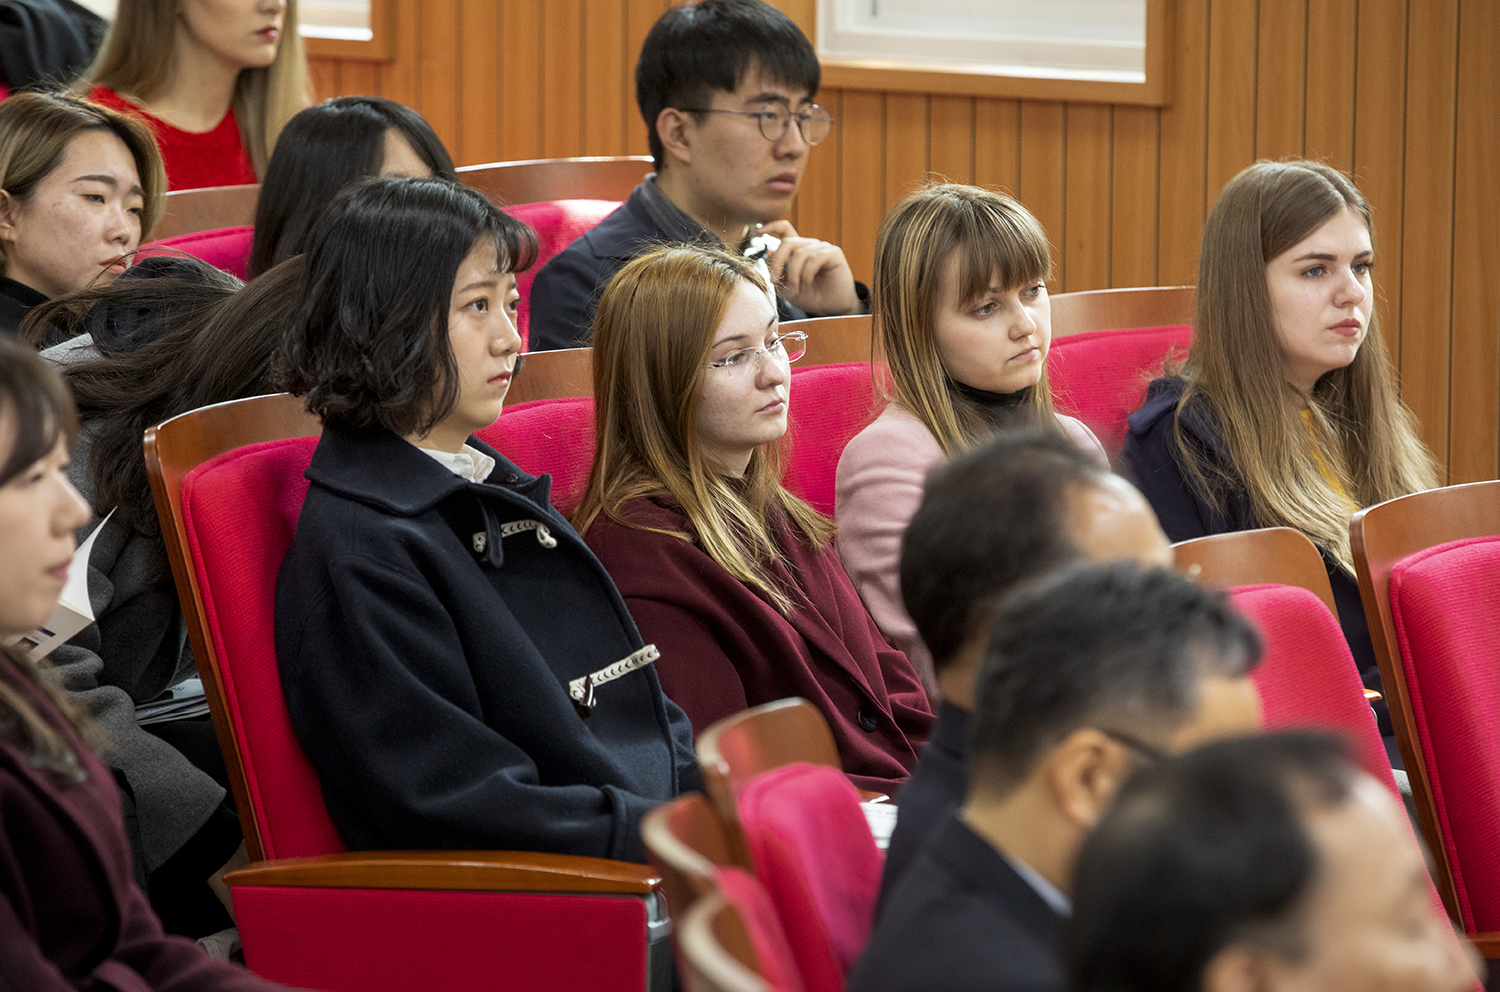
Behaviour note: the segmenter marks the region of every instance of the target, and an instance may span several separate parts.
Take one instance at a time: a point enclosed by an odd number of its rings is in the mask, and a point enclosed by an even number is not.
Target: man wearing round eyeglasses
[[[820,83],[820,68],[812,45],[793,21],[762,0],[701,0],[672,7],[648,32],[636,70],[637,95],[656,168],[620,208],[545,265],[534,280],[530,296],[530,351],[586,346],[597,297],[610,276],[646,248],[666,242],[722,242],[762,261],[776,289],[779,320],[867,312],[869,292],[855,280],[842,250],[834,244],[801,236],[785,218],[800,185],[810,148],[828,137],[834,123],[831,113],[812,102]]]

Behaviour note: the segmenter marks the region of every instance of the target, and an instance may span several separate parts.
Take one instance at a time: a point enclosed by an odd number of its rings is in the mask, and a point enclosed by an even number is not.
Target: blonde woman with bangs
[[[1350,555],[1349,522],[1356,509],[1439,484],[1435,463],[1417,435],[1415,420],[1401,403],[1374,311],[1374,235],[1370,207],[1348,176],[1320,162],[1259,162],[1237,175],[1222,191],[1205,225],[1198,283],[1197,320],[1192,348],[1180,372],[1152,382],[1144,405],[1132,415],[1122,457],[1174,542],[1221,532],[1272,526],[1293,526],[1315,541],[1324,556],[1344,632],[1368,688],[1381,688]],[[1379,706],[1383,733],[1392,733],[1384,707]]]
[[[589,486],[573,521],[616,582],[642,635],[662,652],[655,666],[666,694],[686,711],[696,731],[745,707],[798,695],[818,705],[833,731],[844,769],[861,788],[891,793],[907,778],[933,718],[922,687],[906,656],[887,644],[843,571],[832,545],[834,524],[782,487],[778,444],[787,427],[791,364],[804,350],[804,335],[783,332],[766,286],[751,262],[719,248],[680,246],[657,249],[626,264],[603,291],[594,324],[596,451]]]
[[[1108,460],[1098,440],[1082,422],[1054,411],[1044,365],[1050,344],[1050,309],[1045,282],[1051,266],[1046,232],[1024,206],[1006,194],[964,185],[933,185],[907,195],[892,208],[878,233],[872,296],[874,319],[895,388],[883,413],[846,446],[837,468],[835,514],[840,528],[838,548],[848,574],[886,637],[912,659],[935,706],[940,692],[932,658],[902,604],[898,570],[902,534],[921,501],[924,481],[931,468],[984,442],[998,430],[1009,426],[1055,426],[1108,469]]]
[[[92,100],[139,117],[149,125],[161,147],[170,190],[254,183],[263,175],[283,124],[311,102],[307,66],[297,19],[297,0],[119,0],[115,19],[94,62],[79,86]]]

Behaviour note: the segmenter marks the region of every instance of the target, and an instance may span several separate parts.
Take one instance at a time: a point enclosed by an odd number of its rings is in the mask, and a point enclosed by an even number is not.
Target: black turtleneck
[[[22,322],[30,310],[41,303],[47,302],[48,297],[32,288],[15,280],[5,277],[0,277],[0,332],[12,336],[16,335]]]
[[[1020,411],[1030,400],[1034,387],[1027,387],[1017,391],[1005,393],[989,391],[968,385],[950,376],[947,381],[956,393],[974,404],[985,419],[997,429],[1017,425]]]

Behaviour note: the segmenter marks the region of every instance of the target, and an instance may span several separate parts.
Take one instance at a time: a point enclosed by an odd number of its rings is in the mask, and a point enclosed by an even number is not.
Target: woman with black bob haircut
[[[255,218],[254,239],[247,269],[251,279],[305,249],[309,233],[321,212],[343,187],[355,179],[372,176],[433,176],[458,181],[450,155],[430,125],[417,112],[397,102],[371,95],[334,98],[300,111],[287,122],[278,139],[263,181]]]
[[[699,783],[687,717],[663,695],[653,667],[655,648],[644,644],[606,571],[549,500],[550,479],[532,477],[471,435],[498,418],[518,358],[515,274],[535,259],[535,236],[476,191],[438,179],[370,179],[345,189],[317,222],[306,253],[301,307],[283,339],[287,384],[325,424],[307,475],[311,483],[277,586],[275,643],[293,729],[322,783],[329,814],[349,848],[521,849],[644,861],[638,823],[646,810]]]

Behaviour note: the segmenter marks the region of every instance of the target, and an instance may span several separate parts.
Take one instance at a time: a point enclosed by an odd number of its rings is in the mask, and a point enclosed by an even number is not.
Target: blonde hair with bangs
[[[120,0],[115,18],[94,61],[78,85],[83,94],[100,85],[145,106],[171,86],[178,0]],[[243,69],[238,76],[232,102],[244,145],[257,176],[263,176],[278,136],[288,120],[310,104],[311,92],[304,45],[298,29],[298,0],[287,0],[276,58],[269,67]]]
[[[1225,493],[1246,488],[1254,517],[1262,526],[1285,525],[1302,531],[1351,570],[1348,502],[1324,474],[1324,466],[1360,507],[1438,485],[1437,465],[1417,435],[1415,419],[1399,399],[1395,377],[1374,309],[1364,341],[1351,365],[1325,373],[1305,399],[1288,381],[1267,279],[1267,263],[1295,246],[1344,209],[1357,213],[1376,242],[1370,206],[1349,177],[1322,163],[1308,161],[1262,162],[1245,169],[1225,186],[1205,223],[1197,292],[1197,322],[1189,355],[1180,373],[1186,384],[1177,412],[1200,395],[1209,402],[1232,463],[1234,477],[1211,465],[1183,435],[1179,416],[1173,432],[1174,451],[1191,484],[1222,508]],[[1311,409],[1312,438],[1299,410],[1304,400]]]
[[[983,442],[995,432],[977,404],[957,390],[940,357],[935,328],[939,291],[949,266],[953,266],[957,291],[963,300],[978,299],[998,275],[1005,288],[1016,288],[1047,277],[1050,271],[1050,249],[1045,231],[1027,209],[1008,194],[960,184],[935,184],[903,196],[886,217],[877,236],[872,297],[875,331],[880,337],[895,389],[893,399],[925,425],[949,458]],[[1028,399],[1030,419],[1038,426],[1056,426],[1045,366]]]
[[[816,548],[832,538],[835,524],[781,486],[782,464],[779,440],[760,445],[752,455],[742,483],[731,483],[712,468],[698,441],[697,426],[709,356],[716,333],[742,281],[765,293],[768,289],[750,261],[721,249],[695,245],[661,247],[633,259],[612,278],[600,298],[594,321],[595,454],[587,489],[572,521],[581,534],[602,514],[622,525],[694,541],[690,533],[649,527],[631,518],[625,506],[641,497],[668,496],[685,513],[703,550],[737,579],[762,593],[785,615],[794,605],[766,567],[771,561],[787,561],[767,521],[781,513]]]

